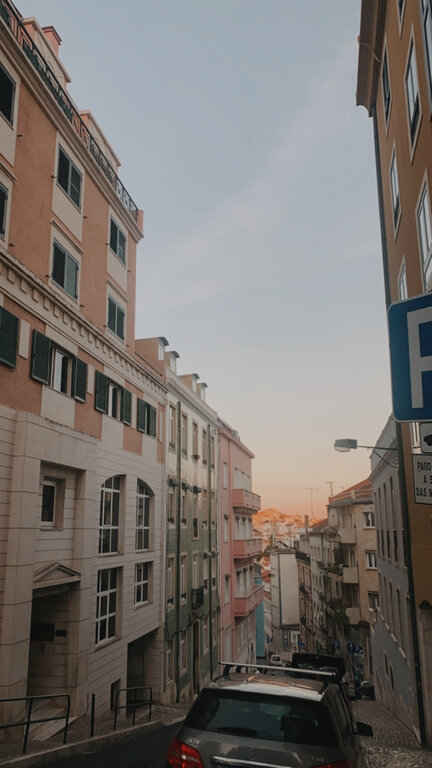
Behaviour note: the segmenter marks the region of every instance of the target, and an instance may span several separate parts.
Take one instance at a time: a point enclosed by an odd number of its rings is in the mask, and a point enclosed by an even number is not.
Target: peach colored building
[[[361,7],[357,85],[357,104],[364,106],[372,119],[376,166],[386,306],[430,292],[432,288],[432,218],[431,208],[432,152],[431,118],[432,110],[432,5],[430,0],[362,0]],[[402,528],[393,542],[385,547],[380,543],[380,555],[390,562],[396,562],[396,548],[403,538],[406,545],[406,559],[397,566],[406,569],[409,591],[402,602],[407,605],[413,640],[413,685],[417,698],[420,741],[432,745],[432,544],[431,507],[426,498],[416,493],[415,460],[424,460],[418,454],[426,454],[425,461],[430,461],[427,445],[421,443],[419,418],[424,418],[421,409],[414,409],[409,415],[419,414],[418,419],[396,424],[396,444],[400,461],[399,478]],[[385,684],[392,689],[391,666],[387,663],[385,667]],[[395,633],[400,653],[405,652],[400,644],[403,633]],[[423,375],[428,384],[430,374],[425,371]],[[396,389],[401,382],[395,381]]]
[[[119,160],[90,112],[80,112],[68,96],[69,77],[59,57],[60,37],[52,27],[41,29],[36,19],[22,19],[12,4],[3,0],[0,21],[0,698],[60,692],[71,694],[73,714],[86,712],[89,694],[95,693],[97,711],[109,709],[119,688],[149,684],[157,695],[161,689],[160,659],[163,648],[161,574],[165,496],[165,449],[163,433],[156,428],[165,410],[166,388],[159,373],[134,353],[136,247],[143,234],[143,216],[118,177]]]
[[[252,483],[251,470],[253,455],[241,442],[238,433],[219,419],[219,525],[220,577],[220,647],[223,660],[254,662],[256,655],[256,632],[255,609],[263,600],[263,586],[255,585],[254,570],[255,559],[262,553],[262,540],[253,536],[253,514],[260,510],[260,497],[252,492]]]

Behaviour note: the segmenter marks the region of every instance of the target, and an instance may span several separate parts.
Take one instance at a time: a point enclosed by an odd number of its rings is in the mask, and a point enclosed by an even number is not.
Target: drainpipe
[[[180,537],[181,527],[181,503],[182,499],[181,492],[181,404],[179,400],[176,405],[176,474],[177,486],[176,509],[176,606],[175,610],[176,620],[175,632],[176,638],[176,700],[178,704],[180,700],[180,646],[179,642],[180,638],[180,582],[180,565],[181,543]]]
[[[422,685],[417,619],[411,546],[410,522],[407,497],[406,472],[402,438],[402,431],[400,422],[395,420],[396,434],[396,439],[399,461],[398,477],[399,483],[402,521],[404,526],[406,543],[405,552],[409,592],[410,619],[412,638],[412,649],[418,711],[420,742],[421,746],[426,746],[426,732]],[[374,103],[372,110],[378,197],[384,280],[386,310],[390,305],[390,284],[388,268],[387,240],[386,235],[381,168],[376,107]]]

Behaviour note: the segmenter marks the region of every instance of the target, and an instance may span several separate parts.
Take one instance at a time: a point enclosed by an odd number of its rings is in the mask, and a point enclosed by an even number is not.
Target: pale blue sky
[[[391,411],[387,340],[371,119],[355,103],[360,0],[126,0],[116,4],[109,0],[17,0],[17,8],[26,16],[35,16],[42,26],[53,24],[62,38],[61,57],[72,79],[69,89],[79,109],[91,109],[121,160],[120,178],[145,216],[145,238],[139,245],[136,336],[164,336],[180,355],[178,373],[197,372],[208,385],[207,401],[235,428],[256,457],[253,465],[254,490],[262,495],[262,505],[293,512],[323,514],[332,481],[334,493],[365,478],[370,470],[367,451],[339,455],[332,449],[335,437],[356,437],[361,444],[374,444]]]

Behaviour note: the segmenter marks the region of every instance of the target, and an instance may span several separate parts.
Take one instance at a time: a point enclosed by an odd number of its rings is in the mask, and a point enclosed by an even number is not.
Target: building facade
[[[166,388],[161,377],[134,352],[136,247],[143,234],[143,216],[118,177],[119,160],[90,112],[80,112],[68,96],[68,74],[59,58],[60,38],[52,26],[42,29],[35,19],[22,19],[12,4],[3,0],[0,17],[0,533],[0,698],[63,692],[71,694],[73,715],[85,713],[89,695],[95,693],[98,711],[110,709],[119,690],[134,685],[152,685],[155,696],[161,692],[160,655],[163,648],[161,603],[165,476],[165,444],[155,427],[165,410]]]
[[[430,0],[363,1],[361,9],[357,87],[357,104],[364,106],[373,120],[385,292],[387,305],[428,292],[432,286],[432,230],[431,207],[432,139],[430,129],[432,106],[432,8]],[[409,583],[414,662],[418,700],[420,740],[432,744],[432,531],[428,509],[422,497],[416,497],[413,470],[413,455],[419,447],[419,425],[413,421],[396,425],[396,439],[400,462],[399,482],[401,491],[403,523],[407,545],[407,571]]]

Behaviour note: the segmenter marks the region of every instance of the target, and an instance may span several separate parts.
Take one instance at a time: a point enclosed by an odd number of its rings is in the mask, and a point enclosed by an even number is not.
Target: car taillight
[[[310,768],[352,768],[352,763],[348,760],[343,760],[345,761],[340,761],[328,763],[321,763],[318,765],[310,766]]]
[[[204,768],[199,752],[195,749],[176,738],[174,738],[169,745],[167,759],[167,765],[170,768]]]

